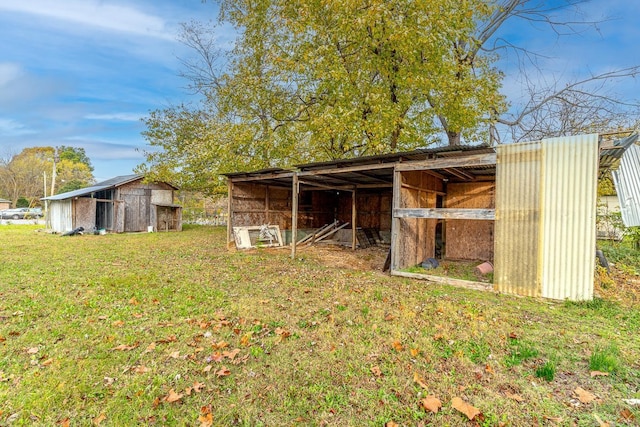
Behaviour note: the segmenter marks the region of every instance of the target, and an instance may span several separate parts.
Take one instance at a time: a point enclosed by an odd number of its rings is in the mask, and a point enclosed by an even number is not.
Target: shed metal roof
[[[143,178],[144,175],[134,174],[130,175],[120,176],[109,179],[88,187],[43,198],[40,200],[64,200],[87,195],[93,193],[121,186],[130,182]]]

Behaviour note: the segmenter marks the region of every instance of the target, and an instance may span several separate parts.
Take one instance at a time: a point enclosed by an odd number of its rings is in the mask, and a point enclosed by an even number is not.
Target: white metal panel
[[[620,165],[617,171],[612,172],[614,183],[620,204],[623,222],[627,226],[640,226],[640,147],[634,144],[627,149],[621,159]]]
[[[52,231],[62,233],[69,231],[73,229],[72,208],[72,200],[53,200],[49,202],[49,215]]]
[[[553,299],[587,300],[593,298],[593,285],[595,262],[596,229],[595,225],[596,213],[598,162],[598,134],[583,135],[542,140],[543,161],[542,165],[541,202],[542,288],[542,296]]]

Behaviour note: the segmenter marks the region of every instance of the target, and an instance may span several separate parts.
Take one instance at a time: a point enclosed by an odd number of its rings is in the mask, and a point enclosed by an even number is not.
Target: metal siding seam
[[[627,149],[622,157],[618,171],[614,171],[613,175],[614,179],[614,183],[619,200],[624,224],[627,226],[640,226],[640,147],[634,144]]]

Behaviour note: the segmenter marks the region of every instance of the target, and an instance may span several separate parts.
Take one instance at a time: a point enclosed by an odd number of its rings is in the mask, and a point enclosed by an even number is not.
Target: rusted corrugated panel
[[[524,143],[498,146],[497,154],[496,189],[495,214],[496,216],[495,225],[494,284],[496,290],[506,293],[530,296],[540,296],[541,289],[539,275],[539,231],[541,152],[539,143]]]
[[[623,222],[627,226],[640,226],[640,147],[633,145],[626,150],[623,156],[618,170],[613,172],[614,183],[620,204]]]
[[[593,279],[595,264],[595,224],[598,164],[599,152],[597,134],[583,135],[542,140],[542,155],[541,215],[542,297],[554,299],[587,300],[593,297]]]

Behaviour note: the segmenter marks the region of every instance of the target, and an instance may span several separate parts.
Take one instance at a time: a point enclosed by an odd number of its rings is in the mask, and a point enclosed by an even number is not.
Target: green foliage
[[[16,207],[18,208],[25,207],[29,207],[30,205],[30,204],[29,200],[24,197],[19,197],[16,203]]]
[[[536,368],[535,372],[535,376],[542,379],[546,380],[547,382],[551,382],[555,378],[556,368],[554,361],[546,361],[543,365]]]
[[[618,349],[615,345],[611,345],[604,348],[597,347],[593,352],[589,360],[589,367],[591,371],[596,371],[612,373],[619,371],[621,364],[619,358],[620,353]]]
[[[530,343],[523,341],[512,339],[510,339],[510,343],[512,348],[509,354],[505,357],[504,362],[507,367],[510,367],[522,364],[526,360],[528,360],[537,357],[539,353],[537,349]]]
[[[202,105],[180,106],[152,112],[145,122],[147,129],[143,135],[154,149],[146,152],[146,163],[138,170],[179,184],[182,188],[205,190],[218,173],[290,166],[298,163],[401,151],[440,141],[444,133],[452,144],[482,139],[489,119],[507,108],[499,91],[502,75],[493,67],[496,57],[479,52],[478,24],[490,21],[495,6],[481,0],[462,2],[449,0],[324,2],[295,0],[266,0],[252,1],[220,0],[220,25],[233,25],[239,35],[226,61],[222,61],[223,53],[212,50],[209,40],[211,29],[198,23],[184,26],[183,42],[195,50],[203,61],[187,64],[186,74],[195,89],[204,95]]]

